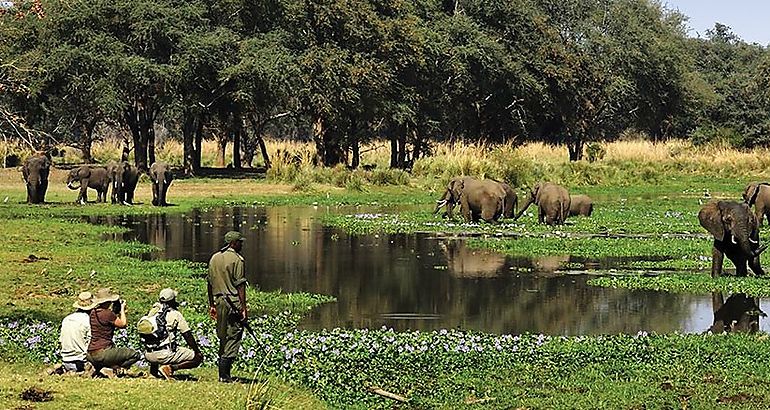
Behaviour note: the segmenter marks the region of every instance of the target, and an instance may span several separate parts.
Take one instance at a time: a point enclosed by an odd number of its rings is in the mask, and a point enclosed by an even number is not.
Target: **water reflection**
[[[250,282],[265,290],[303,291],[333,295],[339,300],[314,311],[303,325],[308,328],[391,326],[399,330],[412,329],[464,328],[499,333],[540,332],[550,334],[636,333],[641,330],[663,332],[679,331],[700,332],[712,325],[713,312],[709,295],[681,295],[658,292],[599,288],[586,285],[586,275],[562,275],[572,261],[569,257],[550,257],[538,259],[512,258],[490,252],[468,249],[464,242],[432,239],[427,235],[351,235],[321,226],[318,218],[328,213],[396,212],[393,208],[277,207],[231,207],[196,211],[181,215],[157,215],[130,217],[93,217],[90,222],[124,225],[133,230],[116,238],[151,243],[165,250],[151,257],[207,262],[211,254],[220,248],[225,231],[235,229],[245,234],[244,255]]]
[[[712,292],[712,301],[714,313],[714,321],[710,329],[713,333],[732,332],[741,332],[754,333],[759,330],[759,316],[767,316],[759,307],[759,298],[749,297],[743,293],[735,293],[729,296],[726,302],[724,300],[722,292]]]

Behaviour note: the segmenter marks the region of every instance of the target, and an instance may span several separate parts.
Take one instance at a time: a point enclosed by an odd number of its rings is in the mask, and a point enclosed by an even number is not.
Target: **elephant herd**
[[[88,201],[87,194],[88,187],[97,192],[97,202],[107,202],[107,192],[111,189],[110,203],[132,205],[134,198],[134,193],[139,181],[140,170],[126,161],[121,162],[111,162],[104,166],[98,165],[83,165],[73,169],[68,173],[66,184],[69,189],[79,191],[76,203],[84,204]],[[47,189],[50,170],[52,163],[50,157],[44,152],[39,152],[26,159],[21,168],[22,173],[27,189],[27,203],[34,204],[44,203]],[[156,206],[168,206],[166,199],[167,190],[173,179],[173,175],[168,164],[161,162],[155,162],[150,166],[148,174],[152,183],[152,189],[153,195],[152,204]]]
[[[538,221],[550,225],[563,224],[568,216],[590,216],[593,211],[593,203],[590,197],[583,195],[571,196],[565,187],[552,183],[538,183],[529,191],[526,201],[516,214],[518,196],[513,188],[507,183],[489,179],[480,180],[472,177],[458,177],[450,181],[441,198],[437,202],[434,214],[438,213],[443,207],[445,211],[443,215],[450,218],[455,207],[460,204],[460,212],[466,222],[477,222],[481,220],[491,223],[510,218],[516,220],[534,203],[538,208]]]

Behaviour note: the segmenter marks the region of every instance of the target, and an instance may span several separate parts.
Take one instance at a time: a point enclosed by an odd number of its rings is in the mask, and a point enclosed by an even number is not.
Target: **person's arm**
[[[215,320],[217,319],[217,313],[216,308],[214,304],[214,298],[212,289],[211,284],[210,282],[207,282],[207,289],[209,305],[209,314],[212,319]]]
[[[246,301],[246,283],[241,283],[237,288],[239,300],[241,305],[241,309],[242,319],[247,322],[248,318],[248,313]]]
[[[190,349],[194,351],[194,352],[197,357],[203,358],[203,356],[197,343],[194,337],[193,336],[191,331],[188,331],[183,333],[182,334],[183,337]]]
[[[124,300],[120,300],[121,306],[120,313],[113,323],[116,328],[124,328],[127,326],[126,311],[126,301]]]

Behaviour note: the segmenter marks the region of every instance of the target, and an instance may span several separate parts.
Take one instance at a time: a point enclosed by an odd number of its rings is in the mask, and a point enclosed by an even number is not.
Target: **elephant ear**
[[[742,198],[744,199],[744,202],[748,203],[755,186],[755,183],[752,182],[747,185],[744,190],[742,194]]]
[[[725,236],[724,222],[721,210],[717,202],[710,202],[703,206],[699,212],[698,217],[701,226],[713,235],[716,240],[723,241]]]
[[[451,181],[448,189],[451,193],[453,201],[458,201],[461,195],[461,193],[464,187],[464,181],[462,178],[458,178]]]
[[[91,169],[89,167],[85,166],[79,169],[77,173],[77,177],[81,179],[91,178],[90,177],[91,173]]]

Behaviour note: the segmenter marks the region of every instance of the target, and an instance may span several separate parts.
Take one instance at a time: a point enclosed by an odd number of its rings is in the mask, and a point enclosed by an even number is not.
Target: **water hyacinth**
[[[377,330],[363,329],[300,330],[296,328],[297,317],[288,311],[272,317],[263,316],[254,321],[257,339],[245,335],[242,344],[241,359],[235,363],[239,371],[271,374],[285,380],[302,384],[336,407],[345,407],[353,403],[365,406],[380,406],[383,402],[364,391],[360,386],[377,385],[399,391],[414,389],[433,375],[472,370],[495,373],[498,369],[520,366],[548,367],[557,363],[565,370],[580,368],[595,363],[602,363],[613,357],[637,363],[664,363],[669,359],[656,345],[658,339],[670,344],[673,338],[686,347],[692,340],[706,337],[701,335],[656,336],[643,331],[633,335],[599,336],[553,336],[541,334],[497,335],[451,329],[444,329],[428,332],[395,332],[392,328],[384,327]],[[25,355],[43,362],[59,362],[58,330],[52,323],[23,321],[18,323],[0,322],[0,351],[4,358],[12,354]],[[207,321],[191,324],[208,365],[215,365],[218,349],[214,322]],[[138,337],[131,331],[116,334],[120,344],[139,347]],[[439,393],[423,391],[427,395]]]

